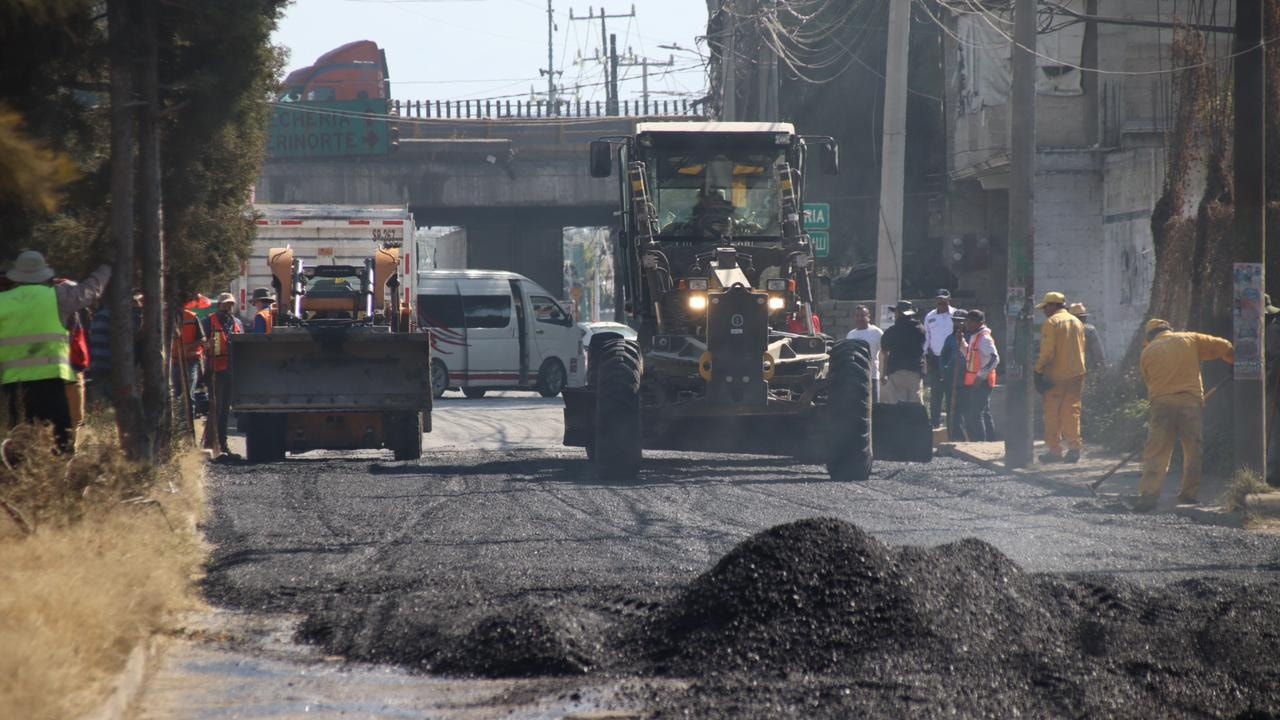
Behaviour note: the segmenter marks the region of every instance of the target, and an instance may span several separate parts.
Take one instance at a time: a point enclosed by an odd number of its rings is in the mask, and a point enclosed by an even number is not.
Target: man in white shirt
[[[948,385],[942,376],[939,359],[947,339],[953,331],[952,309],[950,305],[951,294],[947,288],[937,289],[935,297],[936,309],[927,313],[923,322],[926,338],[926,362],[930,392],[930,415],[934,429],[942,427],[942,408],[947,406]]]
[[[873,402],[878,402],[881,379],[879,371],[879,359],[881,339],[884,331],[870,322],[870,311],[865,305],[857,305],[854,309],[854,329],[850,330],[846,336],[846,340],[862,340],[870,346],[870,358]]]

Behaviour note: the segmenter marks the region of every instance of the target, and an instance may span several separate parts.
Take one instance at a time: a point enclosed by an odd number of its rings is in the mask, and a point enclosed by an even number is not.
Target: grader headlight
[[[707,296],[702,293],[695,293],[688,296],[688,306],[690,310],[697,311],[705,311],[708,303]]]

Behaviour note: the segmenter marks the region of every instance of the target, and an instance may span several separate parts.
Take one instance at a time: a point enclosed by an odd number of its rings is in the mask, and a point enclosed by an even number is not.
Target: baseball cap
[[[936,292],[935,299],[950,299],[951,295],[949,290],[945,288],[939,288]]]

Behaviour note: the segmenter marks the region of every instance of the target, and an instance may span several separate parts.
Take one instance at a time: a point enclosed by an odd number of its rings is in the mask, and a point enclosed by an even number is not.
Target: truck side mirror
[[[821,154],[820,167],[822,174],[827,175],[839,175],[839,144],[833,141],[824,146],[824,150]]]
[[[609,177],[612,173],[612,145],[606,141],[592,141],[590,145],[590,173],[592,177],[599,178]]]

